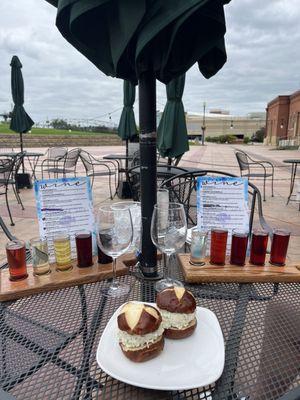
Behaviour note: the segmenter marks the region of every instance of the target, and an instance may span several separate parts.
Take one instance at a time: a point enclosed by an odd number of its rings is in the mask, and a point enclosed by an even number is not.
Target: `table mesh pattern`
[[[207,307],[217,315],[225,338],[226,346],[224,371],[220,379],[209,387],[177,392],[161,392],[134,387],[115,380],[101,371],[96,362],[96,350],[102,333],[113,312],[126,300],[154,301],[155,293],[152,283],[139,281],[133,276],[118,278],[133,286],[128,298],[105,298],[100,295],[105,282],[101,282],[42,294],[3,304],[0,309],[0,386],[18,399],[27,400],[38,399],[120,399],[124,400],[135,399],[202,399],[223,400],[227,399],[268,400],[276,399],[294,387],[299,386],[300,344],[299,340],[300,324],[299,306],[300,300],[300,286],[295,284],[280,284],[279,287],[269,284],[252,285],[222,284],[188,285],[189,289],[195,294],[198,306]],[[173,270],[175,276],[181,277],[179,270]]]

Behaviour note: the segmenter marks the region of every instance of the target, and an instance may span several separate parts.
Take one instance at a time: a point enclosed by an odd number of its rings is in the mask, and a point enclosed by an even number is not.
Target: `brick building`
[[[289,139],[291,145],[300,145],[300,90],[290,95],[282,95],[277,97],[268,103],[266,121],[266,137],[265,144],[277,145],[280,140],[285,140]]]

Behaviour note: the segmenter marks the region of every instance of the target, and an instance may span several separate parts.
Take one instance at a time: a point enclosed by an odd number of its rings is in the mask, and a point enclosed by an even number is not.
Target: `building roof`
[[[289,95],[280,95],[275,98],[268,103],[267,105],[268,107],[274,104],[275,103],[279,102],[281,100],[285,101],[284,100],[288,101],[293,98],[300,96],[300,90],[298,90]]]

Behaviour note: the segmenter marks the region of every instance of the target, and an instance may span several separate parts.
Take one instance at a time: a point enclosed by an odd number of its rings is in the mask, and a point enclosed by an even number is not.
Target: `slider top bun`
[[[167,288],[158,293],[156,301],[157,305],[160,309],[168,311],[172,313],[182,313],[189,314],[194,312],[196,308],[196,301],[194,297],[191,292],[187,291],[184,287],[172,287],[171,288]]]
[[[144,335],[156,331],[159,327],[162,321],[162,318],[159,312],[156,308],[149,305],[138,303],[130,302],[125,304],[122,308],[120,313],[117,319],[119,329],[128,333],[132,335]]]

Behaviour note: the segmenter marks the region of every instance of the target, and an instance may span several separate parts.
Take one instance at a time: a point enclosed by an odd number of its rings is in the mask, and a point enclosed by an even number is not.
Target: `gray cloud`
[[[104,75],[71,46],[60,34],[55,26],[56,10],[43,0],[0,0],[0,113],[9,110],[11,105],[10,80],[10,61],[13,54],[17,54],[23,64],[23,72],[25,83],[25,108],[35,121],[58,117],[86,119],[91,117],[109,121],[106,114],[122,107],[122,82]],[[203,100],[207,102],[208,108],[221,108],[228,109],[234,114],[242,114],[252,111],[263,111],[270,100],[279,94],[288,94],[300,88],[300,59],[299,54],[300,32],[299,25],[300,13],[299,0],[274,0],[267,2],[260,0],[234,0],[225,7],[227,20],[227,31],[226,38],[228,61],[220,72],[209,80],[204,79],[195,65],[187,74],[184,102],[186,110],[192,112],[201,112]],[[164,85],[157,83],[157,108],[162,109],[166,98]],[[113,121],[118,122],[120,110],[112,114]],[[138,103],[134,107],[138,115]]]

